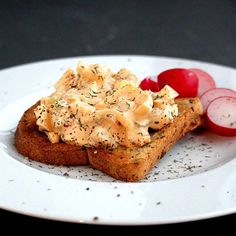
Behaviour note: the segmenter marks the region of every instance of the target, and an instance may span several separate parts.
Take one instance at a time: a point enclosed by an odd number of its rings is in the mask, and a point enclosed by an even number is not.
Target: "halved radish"
[[[146,77],[146,78],[142,80],[140,84],[140,88],[143,90],[151,90],[153,92],[158,92],[159,90],[159,86],[157,82],[152,79],[155,79],[156,81],[156,76],[155,78],[151,77]]]
[[[236,97],[223,96],[225,97],[221,97],[217,98],[210,103],[207,109],[206,116],[205,125],[209,128],[215,133],[224,136],[236,136]]]
[[[198,93],[198,77],[191,71],[187,69],[179,68],[173,68],[175,69],[170,69],[163,72],[158,75],[158,83],[161,90],[165,85],[169,85],[171,87],[179,93],[179,97],[196,97]]]
[[[196,74],[199,80],[198,91],[198,96],[201,96],[203,93],[212,88],[216,88],[216,84],[214,80],[211,75],[210,75],[206,72],[200,69],[194,68],[190,69],[192,72]]]
[[[202,104],[203,108],[203,112],[205,113],[207,108],[211,101],[218,97],[227,96],[235,97],[236,99],[236,91],[230,89],[224,88],[215,88],[211,89],[202,94],[202,96],[200,97]]]

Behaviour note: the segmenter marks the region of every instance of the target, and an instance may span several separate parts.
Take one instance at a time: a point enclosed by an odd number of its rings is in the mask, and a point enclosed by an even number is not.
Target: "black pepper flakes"
[[[98,216],[94,216],[93,219],[93,221],[98,221],[99,219],[99,217]]]

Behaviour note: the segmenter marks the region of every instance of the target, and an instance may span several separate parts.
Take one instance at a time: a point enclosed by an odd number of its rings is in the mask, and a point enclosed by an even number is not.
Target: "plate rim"
[[[81,58],[81,59],[85,58],[102,57],[127,57],[140,57],[151,58],[156,59],[154,58],[165,59],[169,59],[185,61],[187,62],[188,61],[195,63],[201,63],[212,66],[226,67],[224,68],[235,70],[236,68],[236,67],[231,66],[217,63],[205,60],[200,60],[184,57],[165,56],[159,55],[138,54],[137,54],[96,54],[92,55],[81,55],[75,56],[69,57],[71,56],[65,57],[57,57],[49,59],[42,59],[42,60],[26,62],[22,64],[18,64],[11,66],[4,67],[0,69],[0,72],[7,70],[20,68],[21,67],[33,65],[43,63],[47,63],[53,61],[67,60]]]

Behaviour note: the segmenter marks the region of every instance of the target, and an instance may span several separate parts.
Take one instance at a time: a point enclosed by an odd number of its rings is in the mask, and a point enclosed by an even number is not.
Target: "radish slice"
[[[207,91],[200,97],[202,104],[203,108],[203,112],[205,113],[210,102],[219,97],[225,96],[229,96],[234,97],[236,98],[236,92],[233,90],[225,88],[214,88]]]
[[[161,90],[165,85],[169,85],[171,87],[179,93],[179,97],[196,97],[198,93],[198,77],[191,71],[187,69],[180,68],[176,68],[174,69],[170,69],[163,72],[158,75],[158,83]]]
[[[195,68],[191,68],[193,69],[189,69],[194,73],[195,73],[199,80],[198,95],[199,96],[201,96],[203,93],[212,88],[216,88],[216,84],[213,78],[206,72],[200,69]]]
[[[224,136],[236,136],[236,97],[223,96],[225,97],[221,97],[217,98],[210,103],[207,109],[206,118],[206,126],[210,128],[214,133]]]
[[[141,89],[144,90],[151,90],[153,92],[158,92],[159,90],[159,86],[157,82],[153,81],[154,78],[156,81],[156,76],[155,79],[153,75],[153,77],[147,77],[141,81],[140,86]]]

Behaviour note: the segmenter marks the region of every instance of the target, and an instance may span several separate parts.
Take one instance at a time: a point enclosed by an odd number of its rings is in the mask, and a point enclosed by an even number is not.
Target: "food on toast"
[[[55,85],[56,90],[51,96],[42,98],[38,107],[34,110],[39,128],[39,130],[44,132],[52,143],[56,143],[60,140],[73,145],[88,147],[93,147],[104,146],[114,148],[120,145],[129,147],[134,146],[138,147],[150,142],[149,128],[158,130],[171,122],[178,114],[178,108],[173,99],[179,95],[170,87],[166,86],[156,94],[149,91],[143,91],[139,86],[140,81],[133,73],[125,69],[121,69],[118,73],[114,73],[108,68],[97,64],[93,65],[79,64],[77,68],[77,73],[69,69]]]
[[[166,86],[158,92],[144,91],[139,87],[140,81],[133,73],[125,69],[121,69],[118,73],[114,73],[106,67],[97,64],[91,65],[80,63],[77,68],[77,73],[69,68],[55,86],[56,90],[51,96],[42,98],[39,102],[27,110],[24,114],[18,125],[15,138],[16,147],[20,153],[34,160],[55,165],[81,165],[90,163],[94,167],[118,179],[126,181],[136,181],[142,179],[152,167],[176,141],[180,139],[183,135],[199,126],[201,122],[202,107],[199,98],[175,99],[179,94],[170,87]]]

